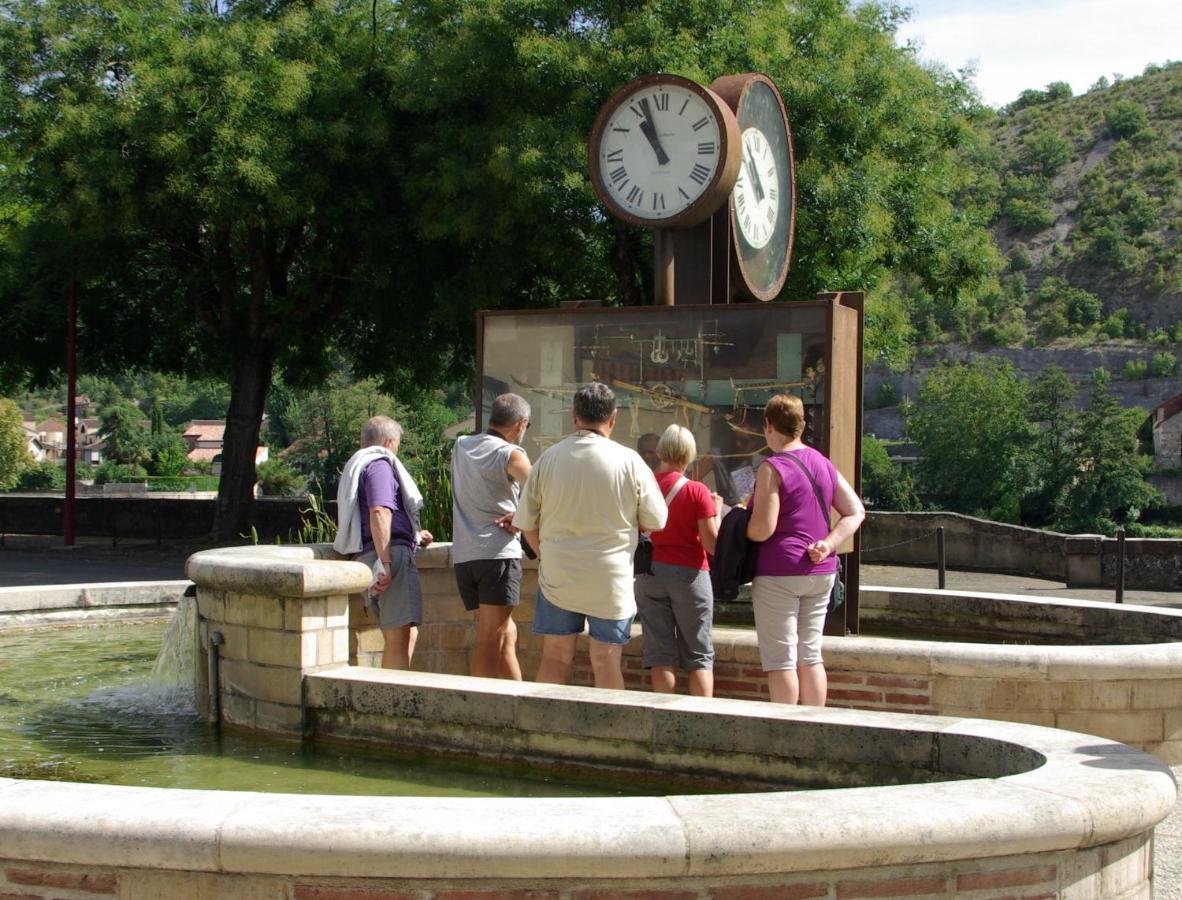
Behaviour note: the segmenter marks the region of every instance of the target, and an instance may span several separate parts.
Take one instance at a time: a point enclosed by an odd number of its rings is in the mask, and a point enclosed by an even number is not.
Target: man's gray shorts
[[[413,555],[410,549],[404,545],[391,545],[389,570],[392,575],[391,584],[379,597],[367,592],[366,607],[372,617],[376,619],[383,631],[420,623],[422,618],[422,594],[419,574],[413,560]],[[367,550],[355,559],[371,567],[378,557],[373,550]]]

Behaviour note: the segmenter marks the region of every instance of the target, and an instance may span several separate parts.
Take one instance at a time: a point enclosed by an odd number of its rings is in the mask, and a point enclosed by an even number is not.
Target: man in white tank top
[[[531,410],[527,400],[509,392],[496,398],[491,407],[489,426],[486,432],[457,438],[452,457],[453,519],[452,555],[459,593],[466,609],[476,614],[477,636],[470,657],[470,675],[521,680],[521,672],[516,653],[516,628],[511,611],[519,603],[522,572],[522,547],[510,522],[517,508],[520,491],[532,468],[520,443],[529,424]]]

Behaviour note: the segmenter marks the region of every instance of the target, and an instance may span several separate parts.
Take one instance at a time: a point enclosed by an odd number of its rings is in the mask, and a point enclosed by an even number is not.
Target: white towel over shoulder
[[[353,554],[361,551],[361,520],[358,499],[358,489],[362,473],[369,464],[379,458],[385,458],[393,464],[400,486],[401,501],[414,519],[423,505],[422,495],[412,477],[395,454],[382,446],[371,446],[360,449],[351,456],[343,469],[338,488],[337,500],[338,532],[333,545],[335,550],[343,555]]]

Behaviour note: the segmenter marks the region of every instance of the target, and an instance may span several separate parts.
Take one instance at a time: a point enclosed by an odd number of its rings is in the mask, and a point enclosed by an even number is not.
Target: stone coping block
[[[206,550],[193,554],[186,563],[186,574],[189,579],[203,587],[245,594],[297,598],[353,594],[367,589],[372,581],[372,573],[368,566],[343,559],[331,549],[331,545],[308,544],[304,545],[257,545]]]
[[[339,877],[524,879],[612,877],[616,879],[799,872],[979,858],[1094,847],[1148,832],[1173,809],[1177,790],[1169,769],[1144,753],[1102,738],[1018,724],[759,704],[503,682],[419,673],[397,673],[345,668],[309,680],[363,683],[378,691],[432,687],[472,695],[472,699],[516,703],[544,698],[640,716],[692,715],[743,718],[801,731],[824,728],[927,732],[958,755],[955,766],[969,771],[995,765],[1002,743],[1020,758],[1045,760],[1034,768],[986,779],[835,790],[653,797],[562,799],[373,798],[179,790],[0,779],[0,844],[9,858],[48,862],[245,874],[254,873]]]
[[[118,582],[23,586],[0,588],[0,632],[10,627],[25,628],[90,620],[97,621],[162,615],[175,606],[191,583],[184,580],[150,582]]]

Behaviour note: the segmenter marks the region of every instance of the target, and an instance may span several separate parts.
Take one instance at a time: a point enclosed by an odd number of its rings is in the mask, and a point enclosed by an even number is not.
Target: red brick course
[[[936,894],[945,894],[947,890],[947,879],[942,876],[888,878],[874,881],[839,881],[836,886],[836,897],[840,900],[847,898],[900,897],[912,897]]]
[[[5,873],[9,882],[15,885],[44,886],[103,894],[115,894],[117,885],[116,876],[112,874],[67,872],[24,869],[9,869]]]
[[[994,870],[985,872],[960,874],[957,878],[957,890],[976,890],[1005,887],[1038,885],[1057,882],[1057,866],[1049,865],[1017,869]]]

